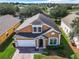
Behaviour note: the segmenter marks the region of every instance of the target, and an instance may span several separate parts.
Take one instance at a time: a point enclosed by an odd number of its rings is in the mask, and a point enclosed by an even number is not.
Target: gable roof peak
[[[72,21],[75,20],[76,17],[79,17],[79,15],[75,13],[70,13],[72,14],[69,14],[63,18],[62,17],[62,21],[69,27],[72,28],[71,25]]]
[[[30,24],[34,24],[37,25],[42,24],[46,24],[50,26],[56,30],[60,32],[61,32],[57,26],[56,25],[54,21],[52,20],[50,19],[52,18],[50,18],[44,14],[40,13],[37,14],[31,17],[24,21],[24,23],[20,25],[18,29],[17,28],[16,33],[17,31],[22,29],[26,27]]]

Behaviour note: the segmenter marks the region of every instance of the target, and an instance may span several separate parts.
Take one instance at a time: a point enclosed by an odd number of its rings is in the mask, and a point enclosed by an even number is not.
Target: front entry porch
[[[56,37],[54,37],[46,38],[42,36],[40,37],[39,37],[35,39],[36,43],[36,49],[45,48],[48,46],[55,46],[60,45],[60,39]]]
[[[36,49],[42,48],[46,48],[46,38],[45,38],[41,36],[42,37],[36,38]]]
[[[46,44],[45,39],[37,39],[36,42],[37,40],[36,45],[36,49],[42,48],[46,48]]]

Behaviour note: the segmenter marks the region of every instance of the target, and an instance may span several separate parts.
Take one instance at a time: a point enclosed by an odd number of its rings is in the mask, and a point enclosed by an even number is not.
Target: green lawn
[[[0,59],[12,59],[12,57],[15,51],[15,49],[12,44],[13,38],[12,38],[14,34],[10,36],[0,47]]]
[[[69,39],[68,38],[62,30],[61,41],[61,45],[65,46],[64,47],[63,49],[60,48],[55,50],[51,49],[53,50],[50,52],[55,52],[56,50],[56,55],[53,55],[49,53],[48,55],[42,54],[36,54],[34,55],[34,59],[60,59],[64,58],[65,59],[71,59],[71,58],[75,59],[73,58],[78,59],[76,56],[76,55],[71,48],[68,43]],[[48,53],[50,51],[49,49]]]
[[[34,54],[34,59],[61,59],[61,57],[55,56],[48,56],[41,54],[36,54],[35,56]]]

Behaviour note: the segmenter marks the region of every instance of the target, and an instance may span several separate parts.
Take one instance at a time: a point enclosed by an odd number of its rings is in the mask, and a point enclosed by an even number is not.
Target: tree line
[[[0,15],[4,15],[9,14],[14,15],[16,11],[16,7],[14,5],[10,4],[0,4]]]
[[[16,5],[9,3],[11,4],[7,3],[9,4],[4,3],[6,4],[0,4],[0,15],[6,15],[7,14],[16,15],[17,12],[19,16],[22,17],[30,17],[38,13],[47,13],[47,11],[50,7],[54,7],[50,9],[49,12],[50,17],[57,18],[61,17],[59,18],[66,16],[68,14],[67,10],[70,9],[71,9],[71,5],[65,6],[67,5],[61,6],[62,5],[49,4],[51,3],[47,4],[38,4],[32,5],[34,4],[28,5],[30,4],[20,6],[22,5],[20,4],[21,5],[17,5],[18,3]],[[57,7],[56,8],[56,6],[57,6]],[[20,8],[21,7],[23,8]]]

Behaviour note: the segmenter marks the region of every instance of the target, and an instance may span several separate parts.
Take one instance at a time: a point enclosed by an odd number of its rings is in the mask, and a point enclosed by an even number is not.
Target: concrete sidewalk
[[[33,59],[34,53],[19,53],[19,50],[17,49],[14,54],[12,58],[13,59]]]

